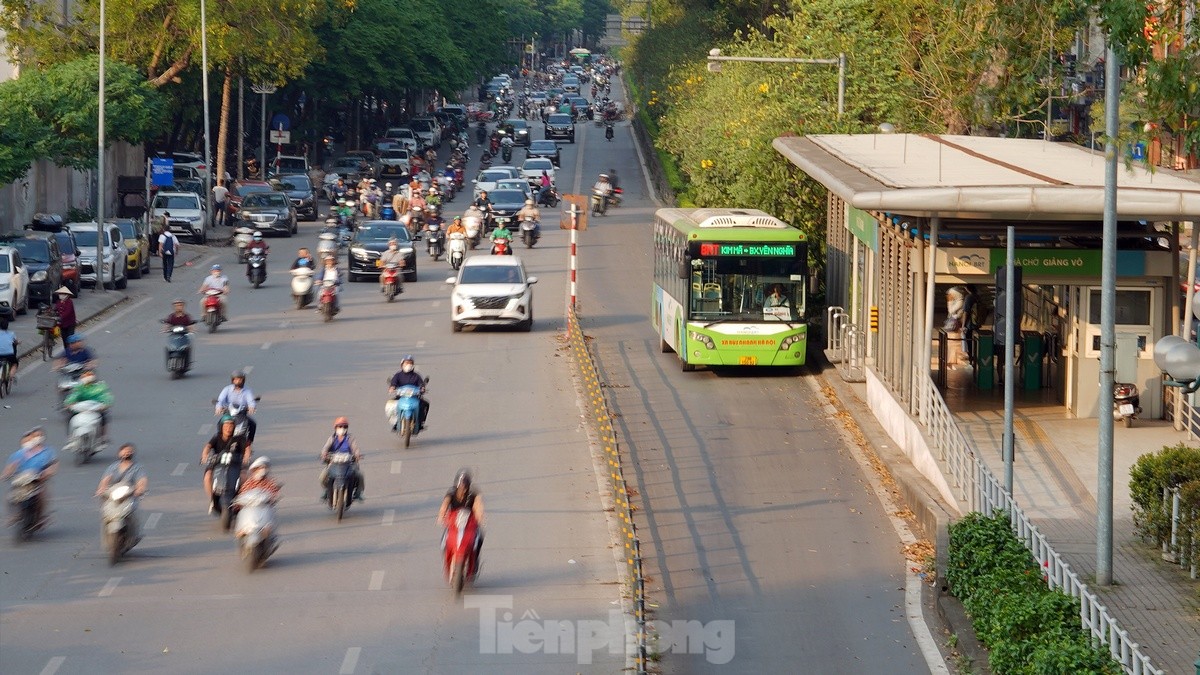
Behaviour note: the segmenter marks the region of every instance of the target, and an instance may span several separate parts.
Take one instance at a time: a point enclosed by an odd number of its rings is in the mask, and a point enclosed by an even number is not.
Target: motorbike
[[[41,495],[44,487],[37,471],[27,470],[15,474],[10,481],[9,499],[15,512],[17,528],[14,535],[15,542],[19,543],[30,540],[34,534],[45,526],[46,520]]]
[[[494,238],[492,240],[493,246],[491,252],[492,255],[512,255],[509,239],[501,238]]]
[[[243,435],[247,434],[249,426],[248,420],[249,412],[246,407],[237,405],[231,405],[221,409],[219,415],[227,415],[233,418],[235,423],[234,435]],[[261,401],[261,397],[255,397],[255,402]],[[216,404],[218,399],[213,399],[211,403]]]
[[[1132,383],[1115,383],[1114,394],[1114,406],[1113,410],[1114,420],[1123,420],[1125,428],[1132,428],[1134,419],[1142,412],[1140,405],[1140,394],[1137,385]]]
[[[330,483],[329,498],[329,507],[334,511],[338,521],[342,520],[345,512],[350,506],[353,500],[354,486],[354,456],[348,452],[329,453],[328,465],[328,479]]]
[[[456,166],[454,178],[455,189],[460,191],[463,189],[465,182],[465,174],[463,166]]]
[[[335,314],[339,312],[336,307],[336,283],[332,280],[324,280],[322,285],[319,302],[319,308],[325,322],[330,322]]]
[[[456,193],[456,187],[454,177],[443,175],[438,176],[438,187],[441,193],[444,202],[452,201]]]
[[[388,203],[380,208],[379,214],[381,219],[391,221],[396,220],[396,210]]]
[[[387,302],[393,302],[396,295],[403,292],[401,280],[402,275],[399,264],[394,262],[390,262],[381,270],[383,289]]]
[[[405,449],[410,446],[412,436],[419,433],[419,416],[421,388],[411,385],[399,387],[385,407],[385,411],[393,430],[402,437]],[[428,383],[429,379],[427,377],[424,382]]]
[[[485,169],[489,168],[492,166],[494,154],[488,152],[484,152],[480,160],[480,168]]]
[[[184,326],[172,326],[168,334],[166,353],[166,367],[172,379],[179,379],[190,369],[191,363],[190,354],[191,340],[188,328]]]
[[[266,561],[278,548],[278,541],[276,533],[276,513],[274,497],[265,489],[251,489],[237,496],[233,503],[237,509],[236,524],[234,528],[242,558],[247,567],[247,572],[252,572],[263,565]]]
[[[605,124],[605,136],[607,140],[611,142],[614,137],[614,128],[613,123],[609,122]]]
[[[60,408],[66,411],[65,402],[66,397],[76,388],[80,385],[80,376],[84,368],[84,364],[72,363],[66,363],[60,370],[60,375],[57,385],[60,395]]]
[[[487,139],[487,128],[485,123],[481,122],[476,128],[476,138],[479,145],[483,145]]]
[[[527,248],[531,248],[536,244],[540,237],[540,231],[538,222],[530,217],[522,218],[520,228],[522,239]]]
[[[216,331],[218,326],[221,322],[220,313],[222,291],[215,289],[207,289],[203,300],[204,318],[204,322],[208,327],[209,332],[212,333]]]
[[[212,507],[220,515],[220,525],[224,531],[229,531],[232,526],[234,514],[233,503],[236,496],[240,480],[240,471],[233,469],[233,452],[225,452],[210,458],[208,466],[212,471],[211,481],[212,491]]]
[[[506,163],[506,164],[512,161],[513,146],[512,142],[503,144],[501,152],[502,154],[502,161]]]
[[[455,232],[449,236],[449,249],[447,257],[451,267],[457,271],[461,266],[465,258],[465,254],[467,245],[466,236],[460,232]]]
[[[605,197],[605,195],[597,191],[593,191],[591,198],[591,210],[592,214],[604,215],[606,213],[608,205],[608,201]]]
[[[253,234],[254,230],[244,226],[237,226],[234,231],[235,235],[234,240],[237,251],[237,259],[239,264],[247,262],[249,246],[253,240]]]
[[[425,226],[427,248],[427,252],[432,259],[437,261],[444,251],[444,240],[445,236],[440,224],[432,221]]]
[[[560,195],[554,187],[550,187],[541,194],[539,196],[538,202],[540,206],[545,206],[549,208],[555,208],[561,200]]]
[[[443,539],[443,559],[444,571],[449,584],[456,594],[460,594],[467,583],[472,583],[479,572],[479,561],[476,556],[476,542],[479,535],[479,525],[470,508],[458,508],[446,514],[447,524]]]
[[[318,236],[317,257],[322,259],[328,255],[336,256],[339,248],[338,236],[336,232],[332,231],[325,231]]]
[[[247,277],[254,288],[260,288],[265,281],[267,276],[266,265],[266,254],[264,249],[260,246],[252,246],[249,251],[249,255],[247,259]]]
[[[103,497],[104,501],[101,507],[102,531],[103,544],[109,558],[109,564],[114,565],[141,540],[138,529],[136,515],[136,498],[134,494],[134,487],[125,482],[108,487]]]
[[[68,424],[68,440],[63,447],[64,453],[73,453],[75,457],[75,464],[82,465],[101,450],[100,433],[102,420],[101,411],[107,406],[96,401],[79,401],[68,406],[69,410],[73,413]]]
[[[467,242],[470,249],[475,249],[481,240],[482,216],[464,215],[462,221],[467,233]]]
[[[402,219],[410,233],[410,237],[414,240],[420,240],[424,222],[424,209],[415,206],[410,209],[409,214]]]
[[[299,267],[291,271],[292,277],[291,286],[292,296],[297,309],[303,309],[313,301],[313,280],[314,270],[307,267]]]

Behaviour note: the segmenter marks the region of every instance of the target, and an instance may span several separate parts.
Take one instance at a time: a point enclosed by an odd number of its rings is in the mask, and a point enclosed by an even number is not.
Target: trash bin
[[[975,360],[975,383],[977,388],[981,390],[992,390],[995,385],[995,361],[994,356],[995,348],[993,331],[987,330],[975,330],[973,337],[973,352]]]
[[[1044,347],[1044,334],[1037,332],[1024,332],[1021,361],[1023,390],[1034,391],[1041,389],[1042,377],[1042,361],[1045,354]]]

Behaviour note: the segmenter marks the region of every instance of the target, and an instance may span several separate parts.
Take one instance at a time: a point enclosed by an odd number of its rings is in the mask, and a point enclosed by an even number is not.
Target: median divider
[[[610,414],[598,376],[596,366],[586,342],[575,307],[569,306],[567,310],[567,339],[585,400],[587,422],[594,432],[602,450],[607,482],[620,528],[618,545],[621,549],[625,577],[631,594],[634,626],[634,643],[631,647],[633,661],[631,670],[638,675],[646,675],[648,666],[648,641],[644,574],[638,534],[634,520],[629,488],[624,478],[621,457]]]

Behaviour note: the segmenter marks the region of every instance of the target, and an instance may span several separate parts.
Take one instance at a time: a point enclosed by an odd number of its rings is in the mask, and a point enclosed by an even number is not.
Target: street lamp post
[[[99,98],[98,121],[96,216],[97,222],[97,234],[95,268],[96,272],[96,291],[104,290],[104,240],[103,225],[105,218],[104,210],[105,176],[104,168],[105,140],[105,0],[100,0],[99,9]]]
[[[840,53],[837,59],[813,59],[782,57],[738,57],[722,56],[719,48],[710,49],[708,58],[709,64],[708,68],[710,72],[720,72],[722,61],[733,61],[763,63],[785,63],[815,65],[838,65],[838,118],[840,119],[844,112],[844,105],[846,85],[846,53]]]
[[[211,221],[213,208],[212,195],[212,178],[219,168],[212,165],[211,158],[209,88],[207,48],[206,0],[200,0],[202,51],[202,77],[203,97],[204,147],[205,166],[209,169],[205,174],[205,215],[203,224],[204,236],[200,238],[202,242],[207,239],[207,231]]]
[[[267,135],[266,110],[267,96],[274,93],[277,89],[274,85],[266,82],[253,84],[251,88],[253,92],[261,95],[261,103],[260,110],[261,120],[259,164],[261,173],[260,178],[265,179],[266,165],[265,152]]]

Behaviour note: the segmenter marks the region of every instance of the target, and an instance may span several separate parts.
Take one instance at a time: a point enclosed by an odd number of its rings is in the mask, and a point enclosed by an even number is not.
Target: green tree
[[[0,184],[5,184],[22,178],[35,160],[49,155],[48,146],[52,139],[50,128],[39,119],[34,111],[29,81],[25,78],[0,82]]]
[[[605,35],[607,15],[615,11],[610,0],[582,0],[581,15],[579,27],[585,43],[592,44],[599,38]]]

